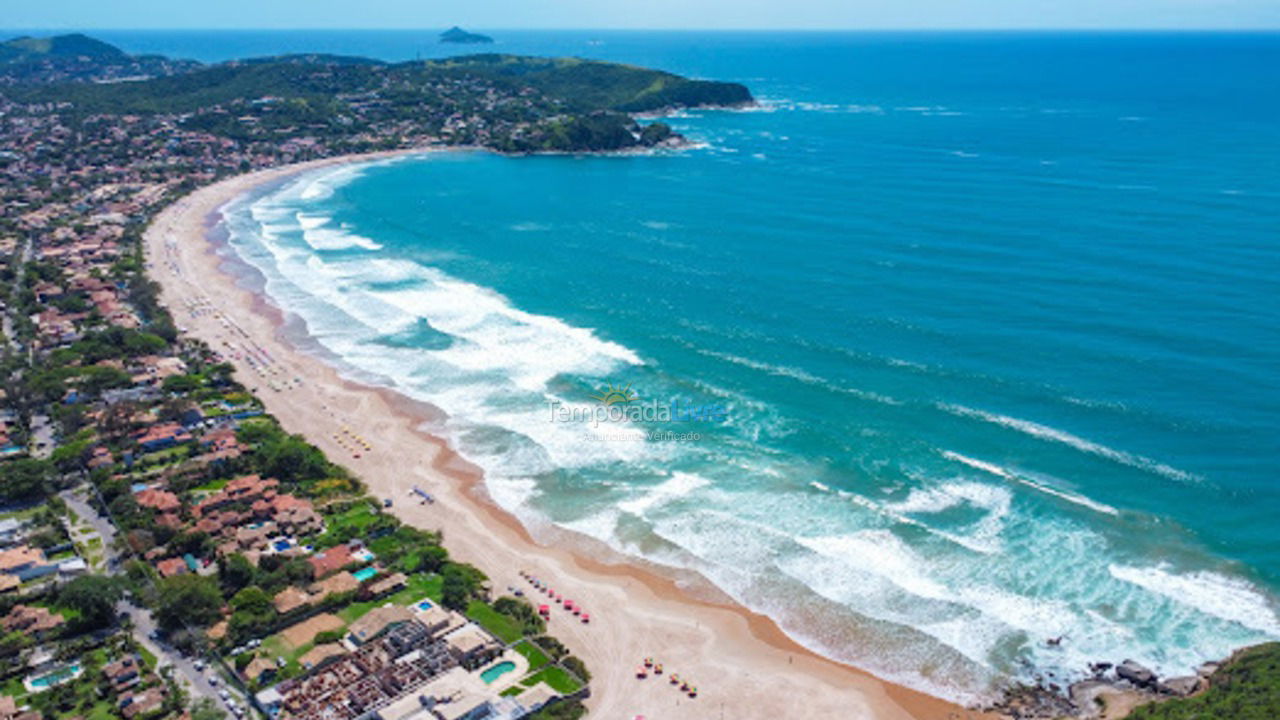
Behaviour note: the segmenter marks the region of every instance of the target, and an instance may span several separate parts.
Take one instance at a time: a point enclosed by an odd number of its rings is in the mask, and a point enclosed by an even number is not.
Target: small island
[[[440,34],[439,38],[439,42],[443,43],[466,44],[492,44],[494,41],[492,37],[485,35],[466,31],[457,26],[455,26]]]

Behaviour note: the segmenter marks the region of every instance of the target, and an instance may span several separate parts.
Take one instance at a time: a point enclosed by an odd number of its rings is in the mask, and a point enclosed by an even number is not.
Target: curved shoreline
[[[528,568],[581,600],[596,620],[590,627],[566,622],[554,614],[550,630],[586,661],[593,673],[591,707],[597,717],[705,717],[717,707],[734,717],[772,717],[803,713],[811,717],[931,719],[977,718],[985,715],[889,682],[812,652],[791,639],[771,619],[729,601],[694,597],[675,579],[646,569],[634,559],[619,556],[616,565],[555,544],[540,545],[517,518],[493,503],[484,491],[481,471],[454,452],[444,440],[419,429],[439,411],[389,389],[342,379],[337,370],[287,337],[286,315],[264,295],[245,288],[223,268],[225,259],[209,236],[219,209],[239,196],[321,167],[368,162],[431,151],[418,149],[329,158],[241,175],[196,190],[159,213],[143,236],[149,275],[162,286],[161,297],[180,327],[225,354],[239,346],[264,351],[274,375],[303,380],[287,391],[273,390],[255,379],[262,374],[240,358],[233,359],[240,376],[290,432],[299,433],[358,475],[376,496],[395,500],[393,511],[408,523],[444,531],[451,554],[488,572],[497,590],[520,582],[516,571]],[[697,680],[704,693],[698,700],[681,699],[655,680],[637,681],[630,675],[639,658],[658,655],[672,669]],[[376,446],[358,460],[334,441],[332,432],[349,425]],[[426,486],[439,501],[429,507],[406,502],[414,484]],[[422,464],[405,463],[407,452],[424,449]],[[194,301],[209,310],[196,317],[184,311]]]

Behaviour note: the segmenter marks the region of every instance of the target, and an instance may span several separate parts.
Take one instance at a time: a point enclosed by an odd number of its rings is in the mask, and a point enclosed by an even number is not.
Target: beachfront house
[[[143,452],[153,452],[169,448],[192,440],[192,435],[180,425],[175,423],[164,423],[145,428],[135,433],[134,438]]]
[[[348,639],[357,646],[375,639],[387,630],[396,625],[414,619],[414,612],[400,605],[389,604],[371,610],[362,617],[351,624],[349,628]]]

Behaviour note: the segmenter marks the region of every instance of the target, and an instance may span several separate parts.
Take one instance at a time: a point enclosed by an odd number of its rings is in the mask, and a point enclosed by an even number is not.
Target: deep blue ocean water
[[[1278,637],[1280,465],[1280,122],[1280,34],[910,34],[626,33],[496,33],[497,51],[597,57],[748,84],[763,104],[756,112],[688,111],[668,120],[699,145],[653,156],[508,158],[473,151],[319,172],[227,210],[233,245],[268,278],[267,290],[357,377],[388,383],[451,414],[443,432],[487,471],[490,493],[536,530],[554,522],[660,563],[695,570],[814,649],[919,687],[962,699],[1039,670],[1078,675],[1089,661],[1133,658],[1174,674],[1251,642]],[[98,34],[126,48],[205,59],[314,50],[402,59],[459,52],[418,33],[109,33]],[[636,394],[630,405],[704,410],[709,421],[562,423],[549,405],[590,410],[610,383]],[[698,434],[696,439],[643,435],[650,430]]]

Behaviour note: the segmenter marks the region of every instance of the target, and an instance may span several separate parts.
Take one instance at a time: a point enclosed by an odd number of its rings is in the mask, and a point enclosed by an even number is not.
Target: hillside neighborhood
[[[230,99],[179,112],[103,113],[69,102],[31,100],[49,87],[16,84],[0,91],[0,299],[2,317],[0,415],[0,720],[48,718],[214,720],[221,716],[385,720],[580,717],[590,675],[545,629],[544,621],[519,592],[498,596],[479,569],[452,561],[438,534],[403,525],[349,473],[300,437],[287,434],[236,376],[224,352],[185,337],[158,299],[138,240],[156,211],[196,187],[244,171],[358,151],[491,141],[496,127],[511,129],[508,108],[537,108],[543,97],[531,88],[509,94],[481,79],[447,78],[430,87],[442,99],[414,119],[389,119],[390,97],[375,92],[343,98],[350,111],[316,123],[297,102],[266,95]],[[335,68],[318,60],[304,71],[325,76]],[[41,81],[67,79],[45,64]]]

